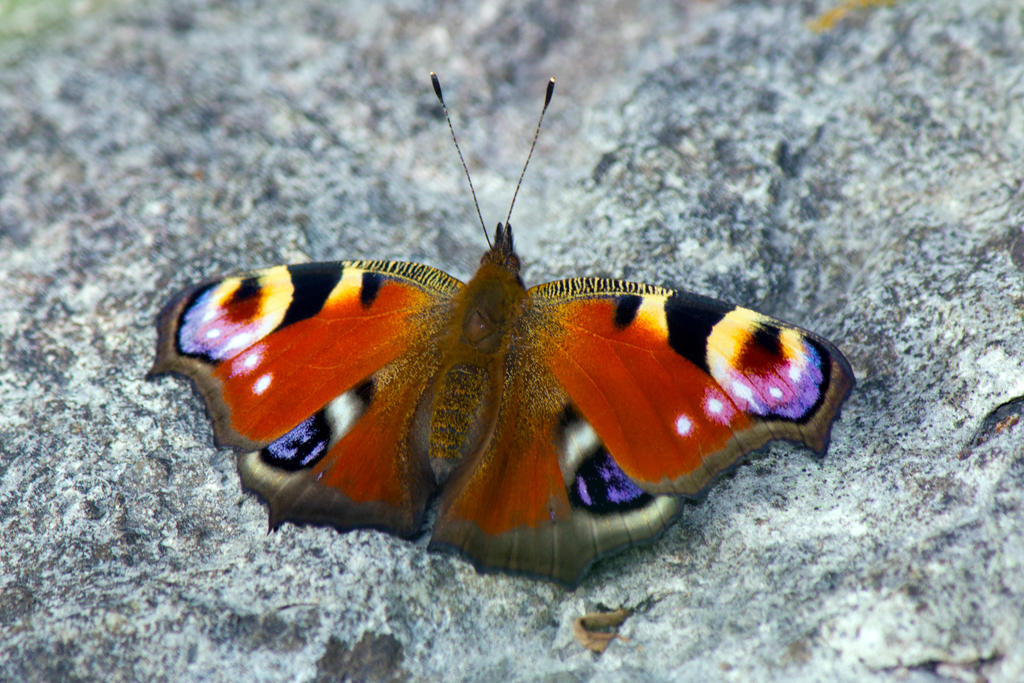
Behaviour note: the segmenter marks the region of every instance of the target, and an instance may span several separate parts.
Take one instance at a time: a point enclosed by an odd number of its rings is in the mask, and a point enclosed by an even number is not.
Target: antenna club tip
[[[430,75],[432,86],[436,96],[443,105],[444,102],[443,97],[439,80],[435,72],[431,71]]]
[[[549,105],[552,98],[555,85],[555,78],[553,75],[549,80],[547,85],[545,97],[545,108]]]

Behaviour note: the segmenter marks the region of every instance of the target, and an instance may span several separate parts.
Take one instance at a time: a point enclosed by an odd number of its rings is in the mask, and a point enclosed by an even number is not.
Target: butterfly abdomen
[[[453,467],[466,456],[475,451],[491,429],[496,415],[496,402],[493,397],[493,368],[469,363],[459,363],[450,367],[440,375],[433,391],[425,397],[429,401],[430,423],[427,449],[432,470],[438,484],[446,481]]]

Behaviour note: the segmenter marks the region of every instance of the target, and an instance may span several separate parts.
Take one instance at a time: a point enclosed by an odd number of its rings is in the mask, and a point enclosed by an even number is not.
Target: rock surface
[[[271,3],[197,0],[103,6],[43,33],[0,43],[0,467],[0,679],[276,679],[655,680],[1024,679],[1024,49],[1024,9],[1017,0],[908,2],[851,13],[828,31],[815,34],[805,23],[836,4],[775,2],[619,3],[599,8],[545,1],[525,5],[405,2],[365,9],[322,0]],[[240,488],[231,452],[216,449],[202,406],[181,380],[143,381],[154,347],[153,315],[174,291],[204,277],[278,263],[368,257],[421,260],[466,278],[484,246],[467,191],[427,79],[429,69],[440,73],[489,225],[503,218],[549,74],[559,86],[513,219],[529,282],[590,273],[678,285],[791,319],[830,338],[847,353],[859,379],[823,461],[789,444],[769,446],[717,485],[656,543],[599,562],[575,591],[522,577],[477,574],[466,562],[384,534],[289,526],[267,535],[265,507]],[[573,639],[573,621],[588,611],[634,609],[602,656],[586,650]]]

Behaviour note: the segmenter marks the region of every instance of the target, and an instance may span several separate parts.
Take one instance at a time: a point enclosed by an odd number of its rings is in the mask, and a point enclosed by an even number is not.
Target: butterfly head
[[[510,223],[503,224],[499,222],[496,227],[494,239],[490,248],[481,258],[481,265],[488,264],[494,264],[506,269],[518,276],[521,266],[520,260],[514,249],[513,238]]]

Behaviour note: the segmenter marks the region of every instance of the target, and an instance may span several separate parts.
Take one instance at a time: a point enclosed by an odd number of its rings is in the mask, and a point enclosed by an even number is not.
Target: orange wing
[[[435,484],[422,458],[413,457],[409,442],[412,416],[438,362],[437,337],[449,314],[450,301],[463,284],[440,271],[418,264],[378,261],[355,261],[278,267],[201,285],[183,292],[160,313],[156,361],[150,374],[173,372],[190,378],[203,396],[220,442],[251,450],[239,459],[242,482],[270,503],[272,526],[286,519],[331,523],[338,527],[377,526],[405,535],[412,534]]]
[[[576,279],[540,286],[530,291],[547,328],[557,326],[557,342],[545,345],[545,362],[585,418],[591,423],[622,471],[647,492],[697,495],[713,478],[743,455],[776,438],[797,441],[822,454],[827,447],[831,425],[855,381],[851,368],[839,349],[817,335],[753,311],[689,293],[649,286],[603,279]]]
[[[855,380],[840,351],[820,337],[767,316],[685,292],[606,279],[576,279],[542,285],[529,290],[530,306],[514,339],[498,422],[492,441],[473,463],[468,462],[445,492],[433,543],[464,550],[479,566],[506,568],[549,576],[573,585],[591,561],[616,549],[653,538],[679,511],[679,496],[695,496],[737,459],[775,438],[795,440],[823,453],[833,421]]]

